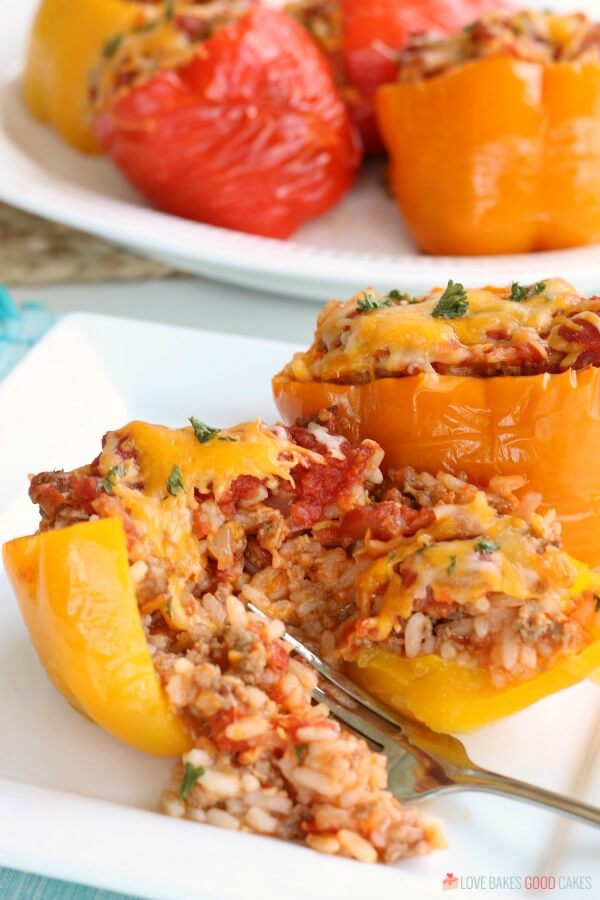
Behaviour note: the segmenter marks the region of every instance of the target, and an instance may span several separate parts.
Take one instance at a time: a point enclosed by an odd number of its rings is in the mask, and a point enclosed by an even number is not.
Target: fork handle
[[[506,776],[480,769],[474,769],[470,771],[463,771],[454,776],[455,783],[462,788],[490,793],[509,797],[555,811],[585,824],[590,824],[600,827],[600,809],[564,796]]]

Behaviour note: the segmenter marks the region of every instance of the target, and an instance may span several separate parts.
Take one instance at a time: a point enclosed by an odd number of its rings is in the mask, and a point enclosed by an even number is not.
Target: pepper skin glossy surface
[[[170,710],[155,673],[140,620],[133,583],[130,577],[123,526],[120,519],[101,519],[14,540],[4,545],[4,562],[37,654],[51,681],[75,708],[119,739],[140,750],[159,756],[179,755],[192,744],[182,725]]]
[[[272,380],[277,406],[286,423],[336,405],[338,425],[352,440],[369,437],[381,444],[386,454],[384,463],[389,469],[409,465],[420,471],[465,473],[470,480],[485,485],[496,475],[525,475],[528,480],[524,490],[538,492],[543,496],[542,510],[555,508],[562,523],[564,548],[587,564],[600,567],[600,469],[596,464],[600,435],[600,369],[592,367],[579,371],[569,370],[561,374],[483,378],[423,374],[398,378],[382,378],[359,386],[317,382],[297,382],[280,373]]]

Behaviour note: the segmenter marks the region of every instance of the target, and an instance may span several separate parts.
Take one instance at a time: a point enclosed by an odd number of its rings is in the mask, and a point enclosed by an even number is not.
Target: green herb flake
[[[509,296],[509,299],[514,302],[523,302],[544,293],[546,287],[546,282],[537,282],[532,285],[526,286],[521,285],[517,282],[514,282],[511,287],[511,292]]]
[[[123,465],[117,465],[110,467],[105,477],[97,483],[96,490],[99,494],[102,490],[107,493],[112,493],[112,492],[116,478],[125,476],[125,469]]]
[[[114,57],[122,45],[124,38],[124,34],[118,34],[106,41],[103,50],[103,56],[108,59]]]
[[[188,795],[198,779],[204,775],[205,771],[204,767],[194,767],[191,763],[186,763],[183,777],[179,792],[179,797],[184,800]]]
[[[395,289],[388,292],[388,297],[398,303],[410,305],[414,304],[419,302],[418,298],[414,297],[408,293],[404,292]]]
[[[167,23],[174,17],[175,13],[175,7],[174,0],[166,0],[165,7],[165,11],[164,18]]]
[[[170,617],[172,617],[172,602],[173,601],[169,600],[166,605],[165,608],[166,614]]]
[[[373,295],[365,291],[357,302],[357,308],[359,312],[366,313],[386,307],[390,307],[392,304],[391,299],[381,300],[376,299]]]
[[[450,576],[452,575],[456,568],[457,562],[457,556],[455,555],[451,555],[450,559],[450,563],[447,568],[447,575]]]
[[[475,543],[474,548],[476,552],[484,554],[489,554],[494,552],[500,549],[500,545],[494,541],[482,538]]]
[[[198,419],[192,416],[189,420],[193,428],[196,437],[200,443],[205,443],[216,437],[219,433],[220,429],[210,427]]]
[[[441,296],[431,315],[436,318],[446,318],[451,319],[464,317],[468,313],[469,305],[465,289],[463,285],[449,280],[447,287]]]
[[[181,491],[185,489],[182,479],[182,474],[178,465],[174,465],[167,482],[167,491],[172,496],[176,496]]]
[[[595,606],[595,610],[596,612],[600,612],[600,595],[596,594],[594,594]]]
[[[298,762],[301,764],[304,760],[308,749],[305,745],[297,744],[294,747],[295,754]]]

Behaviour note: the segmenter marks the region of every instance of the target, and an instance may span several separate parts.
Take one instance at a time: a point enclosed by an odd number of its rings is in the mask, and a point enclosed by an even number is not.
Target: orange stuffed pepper
[[[454,255],[508,254],[578,246],[600,241],[600,28],[582,15],[562,16],[524,11],[508,17],[490,15],[448,39],[414,38],[401,57],[398,82],[381,87],[377,97],[378,122],[391,160],[391,185],[400,210],[418,247],[427,253]]]
[[[276,404],[287,422],[333,406],[339,427],[350,437],[368,436],[379,442],[386,452],[386,467],[393,469],[406,465],[432,472],[443,470],[485,485],[497,476],[513,478],[514,488],[540,494],[545,509],[555,508],[562,525],[566,550],[593,566],[600,566],[600,469],[596,464],[600,428],[600,298],[585,299],[563,280],[552,279],[532,285],[468,290],[455,283],[417,299],[395,292],[385,297],[368,290],[345,302],[331,302],[321,314],[313,345],[306,353],[299,353],[273,381]]]

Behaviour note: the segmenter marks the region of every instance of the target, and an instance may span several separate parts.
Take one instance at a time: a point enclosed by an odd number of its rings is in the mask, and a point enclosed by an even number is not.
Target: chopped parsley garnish
[[[182,479],[182,474],[178,465],[174,465],[167,482],[167,491],[172,496],[176,496],[181,491],[185,489]]]
[[[98,482],[96,488],[97,493],[104,491],[107,493],[112,493],[115,481],[117,477],[124,477],[125,473],[125,468],[122,464],[110,467],[105,477]]]
[[[293,746],[298,763],[302,763],[306,755],[308,749],[305,745],[297,744]]]
[[[468,311],[469,305],[466,292],[463,285],[449,280],[446,290],[441,296],[431,315],[436,318],[447,318],[451,319],[464,317]]]
[[[170,21],[174,17],[175,13],[175,9],[174,0],[166,0],[165,7],[165,11],[164,18],[166,22]]]
[[[496,551],[500,548],[500,545],[494,541],[488,539],[482,538],[475,543],[474,547],[475,551],[479,553],[488,554],[492,553]]]
[[[383,300],[379,300],[369,293],[365,291],[357,302],[357,308],[360,313],[367,313],[382,308],[391,306],[392,304],[390,299]]]
[[[124,39],[124,34],[118,34],[106,41],[103,50],[103,54],[105,58],[110,59],[118,52]]]
[[[172,602],[170,599],[165,606],[165,610],[168,616],[171,617],[172,615]]]
[[[521,285],[517,282],[513,282],[509,299],[514,302],[523,302],[541,294],[545,291],[546,287],[545,282],[537,282],[532,285],[526,286]]]
[[[596,594],[594,594],[595,606],[595,610],[596,612],[600,612],[600,595]]]
[[[189,420],[193,428],[196,437],[200,443],[205,443],[215,438],[224,442],[236,442],[238,438],[225,434],[221,434],[221,429],[211,427],[194,417],[190,417]]]
[[[198,779],[204,775],[205,771],[204,767],[194,767],[191,763],[186,763],[183,777],[179,792],[179,796],[181,799],[185,799],[195,784]]]
[[[219,433],[219,429],[208,426],[198,419],[192,416],[189,420],[193,428],[196,437],[201,443],[205,443],[216,437]]]
[[[450,563],[447,568],[447,575],[450,576],[452,575],[456,567],[457,561],[457,556],[455,555],[451,555],[450,559]]]

